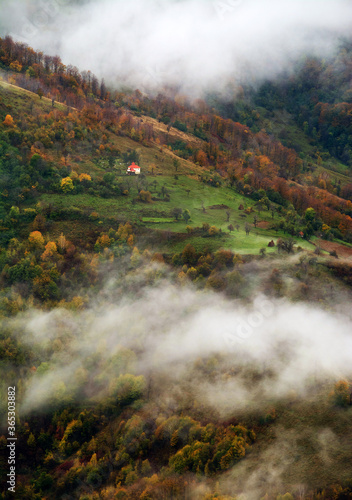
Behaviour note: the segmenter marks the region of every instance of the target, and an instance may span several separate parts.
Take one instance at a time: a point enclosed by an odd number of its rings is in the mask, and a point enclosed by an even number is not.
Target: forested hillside
[[[16,385],[17,480],[16,499],[237,499],[340,499],[352,497],[350,381],[345,379],[349,359],[335,339],[348,343],[348,305],[351,299],[352,214],[351,45],[343,43],[332,62],[307,58],[288,78],[238,90],[235,99],[212,94],[198,101],[172,91],[149,96],[137,89],[115,90],[93,75],[6,37],[0,40],[0,355],[1,391]],[[7,480],[6,400],[1,401],[0,472],[3,485]],[[141,166],[141,175],[126,175],[132,161]],[[266,348],[261,342],[260,327],[269,338]],[[4,485],[1,498],[13,498]],[[310,335],[321,329],[321,338]]]

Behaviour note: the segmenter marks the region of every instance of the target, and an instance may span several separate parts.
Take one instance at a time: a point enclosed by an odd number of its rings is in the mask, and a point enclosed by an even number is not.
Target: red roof
[[[128,168],[128,170],[133,171],[137,169],[140,169],[140,167],[133,162],[132,161],[132,166],[131,164]]]

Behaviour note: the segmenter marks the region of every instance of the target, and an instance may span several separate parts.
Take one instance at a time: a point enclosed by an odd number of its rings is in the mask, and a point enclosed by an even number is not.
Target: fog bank
[[[14,38],[53,55],[58,53],[66,64],[76,65],[82,70],[89,69],[116,86],[124,83],[143,90],[156,90],[166,85],[177,87],[180,91],[197,94],[210,89],[223,90],[228,83],[234,85],[244,81],[248,83],[275,76],[283,70],[291,71],[293,62],[307,54],[328,56],[335,48],[338,39],[351,34],[352,4],[345,0],[301,0],[212,0],[151,0],[147,2],[140,0],[106,0],[79,2],[68,2],[64,0],[53,0],[49,2],[30,0],[6,0],[2,2],[0,27],[3,33],[10,33]]]
[[[352,357],[351,315],[336,314],[302,304],[293,304],[287,301],[259,296],[247,304],[227,299],[213,292],[200,292],[188,287],[179,287],[165,283],[155,288],[146,288],[138,299],[125,298],[114,304],[99,306],[75,313],[60,309],[49,312],[33,311],[10,321],[10,326],[20,333],[21,342],[28,343],[41,353],[36,368],[45,363],[30,381],[23,399],[22,412],[44,408],[59,386],[82,394],[82,398],[105,398],[104,391],[85,393],[87,381],[90,377],[107,383],[122,373],[150,376],[169,381],[170,387],[184,383],[194,390],[200,403],[212,406],[224,416],[233,415],[236,411],[259,408],[269,400],[285,397],[293,392],[299,397],[305,396],[308,385],[328,380],[332,382],[351,375]],[[204,376],[204,366],[211,357],[215,363],[210,376]],[[254,384],[248,384],[248,372],[261,375]]]

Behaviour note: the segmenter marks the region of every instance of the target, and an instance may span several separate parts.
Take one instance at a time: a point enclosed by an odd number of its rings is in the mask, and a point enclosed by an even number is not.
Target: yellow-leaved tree
[[[42,260],[46,261],[49,260],[57,255],[57,246],[55,242],[51,241],[49,241],[45,247],[45,250],[41,256]]]
[[[64,192],[67,193],[71,192],[74,188],[73,182],[71,178],[70,177],[66,177],[61,180],[61,187]]]
[[[62,254],[67,247],[68,246],[66,238],[63,234],[62,232],[57,241],[57,245]]]
[[[81,173],[79,176],[79,180],[80,182],[85,181],[91,181],[91,177],[90,175],[85,173]]]
[[[32,248],[39,248],[44,246],[44,239],[41,232],[39,231],[35,231],[31,232],[28,238],[29,243]]]
[[[9,114],[7,116],[6,114],[5,120],[3,122],[4,125],[9,127],[13,127],[14,125],[14,121],[13,117]]]

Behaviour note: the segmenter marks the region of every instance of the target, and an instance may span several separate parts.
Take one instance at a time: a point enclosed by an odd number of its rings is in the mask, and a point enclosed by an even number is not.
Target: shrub
[[[349,384],[345,381],[344,380],[340,380],[340,381],[336,383],[333,391],[330,395],[330,397],[333,403],[334,404],[341,407],[345,407],[348,406],[350,398]]]
[[[150,192],[148,191],[141,190],[137,198],[140,201],[146,203],[152,203],[152,196]]]
[[[219,234],[219,229],[215,226],[211,226],[208,231],[209,236],[215,236]]]

